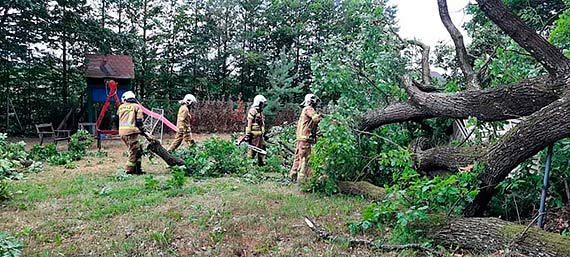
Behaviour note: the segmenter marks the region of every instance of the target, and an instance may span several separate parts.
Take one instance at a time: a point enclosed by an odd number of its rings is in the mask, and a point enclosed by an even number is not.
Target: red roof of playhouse
[[[134,79],[134,65],[131,57],[124,55],[106,55],[86,54],[85,57],[86,65],[85,63],[86,68],[85,73],[87,78],[104,78],[127,79]]]

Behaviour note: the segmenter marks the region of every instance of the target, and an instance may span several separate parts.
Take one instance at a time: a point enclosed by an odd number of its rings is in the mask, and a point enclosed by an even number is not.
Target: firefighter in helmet
[[[169,147],[168,151],[170,152],[173,151],[179,147],[183,141],[184,141],[192,146],[195,142],[192,136],[191,129],[191,119],[192,117],[190,111],[191,107],[197,103],[197,100],[195,96],[191,94],[186,94],[183,99],[179,102],[181,105],[178,112],[177,119],[177,132],[174,140]]]
[[[121,99],[122,104],[118,108],[117,113],[119,120],[119,134],[122,140],[129,149],[129,156],[125,168],[127,174],[144,174],[141,168],[141,159],[143,152],[142,147],[138,139],[139,134],[145,133],[143,122],[144,117],[142,109],[136,99],[135,94],[131,91],[127,91],[122,94]]]
[[[312,147],[316,142],[316,140],[318,125],[323,116],[316,111],[316,107],[320,104],[320,100],[315,94],[307,94],[301,104],[303,108],[297,124],[296,135],[296,143],[295,158],[289,176],[293,182],[300,181],[304,181],[311,174],[308,174],[307,160],[311,152]]]
[[[266,98],[262,95],[256,95],[254,99],[253,103],[247,114],[247,125],[245,131],[246,136],[246,140],[249,144],[257,147],[261,149],[265,149],[265,142],[264,138],[265,134],[265,118],[263,114],[263,110],[266,104]],[[257,156],[258,165],[262,166],[265,165],[265,155],[254,151],[250,149],[248,151],[248,158],[254,158]]]

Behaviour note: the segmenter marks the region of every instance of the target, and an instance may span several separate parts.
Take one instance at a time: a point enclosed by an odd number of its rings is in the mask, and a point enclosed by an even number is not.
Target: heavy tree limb
[[[434,91],[438,90],[436,88],[431,86],[431,81],[430,68],[429,59],[430,47],[427,45],[417,40],[408,40],[408,42],[419,47],[420,47],[421,51],[422,58],[421,63],[422,83],[424,87],[423,91],[428,92]]]
[[[525,160],[536,154],[543,149],[559,140],[570,136],[570,96],[567,95],[529,116],[518,124],[506,134],[495,144],[491,146],[485,157],[486,163],[486,170],[479,176],[481,190],[474,200],[464,211],[465,216],[482,216],[495,191],[495,187],[506,178],[507,175],[518,165]]]
[[[547,69],[550,74],[562,74],[570,70],[570,60],[563,55],[560,49],[551,44],[529,27],[518,17],[511,13],[503,3],[499,0],[477,0],[480,8],[486,15],[489,18],[500,28],[521,46],[525,49]]]
[[[435,256],[442,256],[440,253],[432,249],[419,244],[392,245],[387,245],[376,242],[370,240],[339,236],[335,236],[312,220],[311,218],[305,217],[305,222],[310,229],[314,232],[322,239],[329,241],[340,243],[347,243],[351,246],[366,246],[375,248],[381,251],[388,252],[408,250],[417,250],[429,253]]]
[[[521,239],[520,236],[525,229],[525,225],[518,225],[495,218],[464,218],[448,221],[443,227],[436,227],[426,235],[435,240],[436,243],[449,247],[459,247],[463,249],[486,254],[509,251],[527,256],[554,257],[570,256],[570,240],[558,234],[550,233],[541,230],[535,227],[529,228],[525,234],[525,237]]]
[[[439,14],[442,22],[452,38],[455,46],[456,52],[456,57],[460,68],[467,82],[467,90],[476,90],[480,89],[480,84],[478,79],[473,70],[473,68],[468,59],[468,55],[463,39],[461,32],[456,28],[451,19],[449,15],[448,8],[446,0],[437,0],[439,12]]]
[[[408,76],[404,76],[403,84],[410,98],[407,102],[395,103],[384,108],[367,112],[361,117],[360,130],[372,130],[386,124],[436,117],[445,117],[463,119],[470,117],[475,117],[482,121],[500,121],[529,115],[558,99],[561,92],[567,89],[567,82],[563,79],[545,76],[524,80],[520,82],[485,90],[467,91],[452,93],[427,93],[417,88]]]
[[[412,155],[412,159],[414,166],[414,168],[423,173],[429,175],[436,175],[435,172],[444,171],[456,171],[460,168],[468,166],[477,160],[481,160],[486,152],[485,149],[477,147],[462,147],[446,146],[444,147],[438,147],[416,152]]]

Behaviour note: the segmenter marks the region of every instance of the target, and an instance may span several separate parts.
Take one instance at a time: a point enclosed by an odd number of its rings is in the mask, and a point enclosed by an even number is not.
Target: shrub
[[[37,161],[43,161],[48,160],[52,157],[58,154],[58,152],[55,144],[48,144],[41,146],[43,145],[36,144],[38,145],[34,145],[30,151],[30,158]]]
[[[68,150],[71,152],[78,153],[82,155],[85,155],[87,149],[93,144],[94,140],[92,136],[88,131],[84,130],[78,130],[76,133],[71,136],[68,146]]]
[[[17,240],[13,237],[9,236],[4,232],[0,231],[0,256],[7,257],[17,257],[21,256],[23,247],[23,245],[21,242]]]

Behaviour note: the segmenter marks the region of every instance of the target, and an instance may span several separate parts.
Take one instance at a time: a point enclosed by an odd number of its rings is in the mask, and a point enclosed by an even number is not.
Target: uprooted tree
[[[419,171],[427,172],[437,170],[455,170],[476,162],[484,165],[485,169],[479,176],[480,190],[472,203],[468,205],[464,211],[465,216],[482,216],[495,191],[495,187],[506,178],[510,171],[527,159],[553,143],[570,135],[570,60],[558,49],[524,23],[519,17],[515,15],[499,0],[477,0],[479,7],[487,17],[523,48],[545,68],[548,74],[489,89],[481,89],[480,82],[486,71],[484,65],[478,73],[473,69],[461,34],[452,22],[449,16],[446,0],[438,0],[439,12],[442,21],[452,38],[455,46],[457,61],[467,84],[467,90],[455,93],[447,93],[433,92],[429,76],[429,49],[424,45],[417,43],[424,48],[422,59],[423,69],[423,82],[412,81],[410,74],[402,77],[402,84],[408,96],[408,101],[394,103],[386,107],[365,113],[360,124],[360,129],[369,131],[387,124],[409,121],[416,121],[438,117],[461,119],[474,117],[481,121],[502,121],[520,117],[522,121],[492,145],[475,147],[471,146],[459,147],[451,146],[428,148],[418,146],[414,152],[414,164]]]

